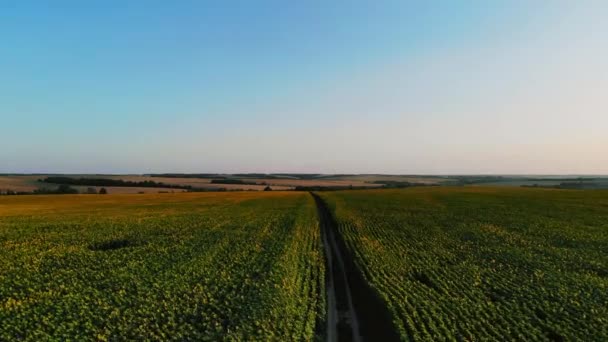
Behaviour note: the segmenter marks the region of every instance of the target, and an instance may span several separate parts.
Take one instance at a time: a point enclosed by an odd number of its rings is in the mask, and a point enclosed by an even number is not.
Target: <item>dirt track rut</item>
[[[327,277],[326,282],[328,310],[327,315],[327,342],[360,341],[399,341],[398,336],[392,324],[391,317],[385,305],[367,283],[348,252],[329,210],[324,202],[318,195],[311,193],[316,202],[325,252],[327,268]]]

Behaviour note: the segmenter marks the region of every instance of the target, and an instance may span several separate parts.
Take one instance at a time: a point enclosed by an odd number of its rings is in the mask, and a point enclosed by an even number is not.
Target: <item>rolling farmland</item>
[[[391,314],[394,327],[403,340],[571,340],[599,341],[608,339],[608,199],[606,191],[576,191],[479,188],[420,188],[403,190],[334,192],[321,194],[331,211],[344,244],[364,278],[384,302]]]
[[[0,5],[2,48],[0,70],[0,342],[187,342],[194,341],[259,342],[513,342],[608,342],[608,23],[608,1],[102,1],[20,1]]]
[[[422,187],[418,188],[319,192],[265,192],[0,196],[0,340],[261,340],[389,341],[394,340],[607,340],[608,329],[608,191],[475,187]]]
[[[211,194],[16,196],[0,197],[0,340],[156,340],[246,339],[251,340],[311,340],[324,331],[322,325],[325,320],[324,260],[313,199],[307,193]]]

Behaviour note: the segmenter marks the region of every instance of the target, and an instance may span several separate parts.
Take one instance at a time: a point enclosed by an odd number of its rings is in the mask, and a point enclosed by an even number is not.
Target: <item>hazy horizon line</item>
[[[131,175],[135,176],[158,175],[250,175],[254,174],[273,175],[310,175],[333,176],[347,175],[360,176],[434,176],[439,177],[462,176],[490,176],[513,177],[527,177],[531,176],[540,177],[557,177],[561,176],[576,177],[608,177],[608,174],[576,173],[379,173],[375,172],[369,173],[345,172],[334,173],[314,172],[248,172],[143,172],[145,173],[129,172],[119,173],[113,172],[0,172],[0,176],[19,176],[52,175],[89,175],[112,176]]]

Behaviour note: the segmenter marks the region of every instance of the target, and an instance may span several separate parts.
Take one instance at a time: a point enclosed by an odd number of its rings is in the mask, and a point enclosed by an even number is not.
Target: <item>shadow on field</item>
[[[325,257],[334,264],[329,269],[333,274],[336,305],[338,316],[336,331],[338,341],[399,341],[400,339],[390,313],[385,303],[374,289],[369,285],[350,254],[340,233],[337,225],[325,203],[317,194],[311,192],[317,206],[321,229],[329,248],[330,255]]]
[[[120,249],[125,248],[138,246],[142,244],[142,243],[136,240],[132,239],[113,239],[109,240],[95,243],[89,245],[89,250],[96,251],[104,251]]]

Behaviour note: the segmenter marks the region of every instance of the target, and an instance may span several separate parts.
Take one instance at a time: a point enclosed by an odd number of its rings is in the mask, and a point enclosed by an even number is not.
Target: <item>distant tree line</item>
[[[371,189],[368,187],[356,187],[350,186],[295,186],[294,191],[325,191],[344,190],[368,189]]]
[[[435,186],[439,186],[439,184],[414,183],[398,181],[375,181],[369,183],[374,184],[378,184],[383,186],[381,187],[357,186],[347,185],[349,186],[296,186],[293,191],[325,191],[348,190],[385,189],[396,188],[418,187]]]
[[[228,177],[222,175],[216,174],[205,173],[199,174],[191,174],[171,173],[166,173],[162,174],[151,174],[150,177],[154,177],[175,178],[191,178],[212,179],[224,179]]]
[[[60,177],[47,177],[38,181],[43,182],[57,184],[63,184],[81,186],[102,186],[125,187],[155,187],[160,188],[183,189],[188,190],[192,189],[192,186],[188,185],[164,184],[166,183],[152,181],[148,180],[144,181],[127,181],[118,179],[96,178],[82,178]]]
[[[446,185],[459,186],[479,184],[488,183],[494,183],[501,182],[505,180],[505,178],[501,176],[448,176],[449,181],[444,184]]]
[[[276,173],[271,174],[261,173],[247,173],[225,174],[201,173],[192,174],[174,173],[164,173],[160,174],[151,174],[148,176],[153,177],[178,178],[191,178],[214,179],[225,179],[246,178],[269,179],[313,179],[326,177],[347,176],[345,175],[326,175],[318,174]]]
[[[8,190],[0,190],[0,195],[21,195],[32,194],[32,192],[17,191],[10,189],[6,189]]]
[[[370,183],[375,184],[383,185],[381,186],[384,188],[406,188],[410,187],[431,186],[435,186],[439,184],[432,184],[413,182],[404,181],[384,180],[380,180],[378,181],[374,181]]]
[[[601,186],[603,185],[596,182],[588,181],[584,181],[582,178],[581,180],[575,181],[561,182],[556,185],[541,184],[535,183],[530,185],[528,184],[521,185],[521,187],[530,188],[544,188],[567,189],[599,189],[606,188],[606,186]],[[588,178],[584,180],[589,180]]]
[[[286,176],[278,174],[274,174],[254,173],[241,173],[237,174],[233,174],[230,176],[237,178],[247,178],[268,179],[273,179],[298,178],[294,175],[295,176]]]
[[[230,184],[249,185],[257,185],[257,183],[248,181],[246,181],[239,179],[214,179],[209,183],[214,184]]]
[[[32,191],[18,191],[10,190],[0,191],[0,195],[39,195],[62,194],[79,194],[78,190],[66,184],[61,184],[56,188],[39,188]],[[105,188],[101,188],[98,193],[95,188],[89,188],[83,193],[90,194],[106,194],[108,193]]]
[[[321,174],[301,174],[293,173],[295,174],[287,173],[278,173],[276,174],[271,174],[274,175],[276,179],[277,178],[294,178],[304,180],[308,180],[320,178],[325,177],[334,177],[337,175],[330,175],[326,176]]]
[[[545,178],[540,178],[536,177],[538,178],[526,178],[523,180],[530,181],[550,181],[571,182],[584,182],[600,180],[600,179],[593,177],[559,177],[553,178],[549,177]]]

